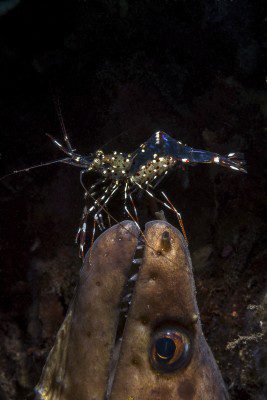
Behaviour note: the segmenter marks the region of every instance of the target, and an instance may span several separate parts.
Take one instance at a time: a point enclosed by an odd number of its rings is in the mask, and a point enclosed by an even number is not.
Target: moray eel
[[[190,257],[187,247],[182,235],[176,228],[164,221],[156,221],[146,224],[145,236],[141,234],[135,224],[130,221],[125,221],[107,230],[96,240],[91,251],[87,254],[80,276],[75,295],[65,320],[57,335],[55,344],[50,353],[36,389],[36,399],[43,400],[221,400],[229,398],[219,370],[211,351],[204,337],[201,326]]]

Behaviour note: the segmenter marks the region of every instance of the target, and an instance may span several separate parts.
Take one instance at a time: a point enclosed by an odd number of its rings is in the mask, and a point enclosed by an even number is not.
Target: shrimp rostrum
[[[60,161],[81,168],[80,176],[80,180],[85,190],[85,198],[91,200],[90,204],[85,206],[76,238],[80,245],[80,254],[83,258],[86,235],[87,220],[89,215],[93,215],[94,225],[94,230],[97,225],[102,231],[105,227],[102,215],[102,211],[107,212],[106,206],[117,190],[122,187],[124,195],[124,208],[128,215],[138,224],[138,220],[137,211],[133,200],[132,195],[136,190],[142,190],[159,202],[164,206],[175,213],[179,221],[184,234],[181,216],[175,208],[164,192],[161,192],[162,200],[155,197],[153,190],[160,182],[169,171],[175,167],[182,167],[183,164],[194,165],[201,163],[208,163],[217,164],[237,171],[246,172],[244,157],[242,153],[230,153],[224,156],[208,151],[195,149],[176,140],[164,132],[160,131],[154,134],[134,152],[129,154],[125,153],[120,153],[116,151],[106,154],[101,150],[99,150],[89,156],[83,156],[77,153],[72,149],[67,135],[64,135],[65,146],[52,137],[51,138],[54,144],[60,148],[68,157]],[[84,174],[90,173],[88,172],[93,171],[100,175],[99,179],[89,190],[85,185],[83,181]],[[95,198],[95,189],[100,188],[100,194]],[[130,210],[129,203],[131,205],[132,213]]]

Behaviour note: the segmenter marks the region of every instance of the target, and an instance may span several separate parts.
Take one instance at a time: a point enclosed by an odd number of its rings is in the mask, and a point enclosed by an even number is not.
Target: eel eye
[[[192,353],[192,342],[190,338],[189,333],[185,330],[181,328],[165,328],[156,331],[153,336],[151,341],[150,354],[150,359],[152,367],[160,372],[173,372],[178,370],[184,367],[190,360]]]

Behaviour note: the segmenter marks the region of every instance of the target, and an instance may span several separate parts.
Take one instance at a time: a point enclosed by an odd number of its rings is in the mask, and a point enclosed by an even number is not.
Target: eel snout
[[[125,221],[109,229],[96,240],[90,253],[86,257],[74,299],[46,363],[39,383],[36,388],[37,398],[49,400],[186,400],[222,400],[228,397],[220,372],[202,332],[196,299],[194,282],[190,257],[186,244],[180,232],[165,221],[155,221],[147,224],[144,239],[134,223],[130,221]]]

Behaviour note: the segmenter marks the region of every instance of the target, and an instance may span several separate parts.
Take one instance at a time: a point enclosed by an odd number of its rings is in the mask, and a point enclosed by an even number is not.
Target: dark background
[[[243,0],[160,0],[39,1],[33,0],[6,0],[0,2],[0,98],[1,174],[63,156],[44,134],[48,132],[61,139],[62,134],[53,103],[53,97],[60,98],[65,121],[74,147],[83,155],[101,148],[105,150],[133,151],[155,131],[161,129],[190,146],[224,154],[233,151],[244,151],[248,164],[248,175],[215,166],[201,165],[186,171],[174,171],[161,185],[182,214],[190,243],[204,332],[218,362],[232,399],[264,399],[264,350],[262,336],[264,325],[264,303],[266,251],[264,241],[265,224],[266,184],[264,177],[264,147],[267,106],[265,72],[266,59],[264,37],[266,18],[263,1]],[[66,165],[53,165],[1,180],[1,232],[0,385],[0,400],[32,399],[32,391],[72,296],[81,263],[74,239],[83,204],[83,193],[79,183],[79,170]],[[139,211],[143,222],[154,217],[149,203],[144,199],[139,202]],[[109,209],[121,220],[125,217],[117,197]],[[177,221],[167,214],[168,220],[177,226]]]

